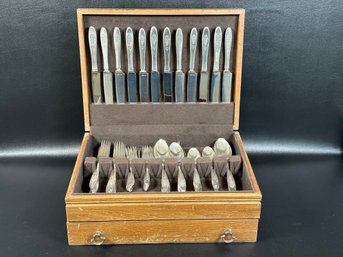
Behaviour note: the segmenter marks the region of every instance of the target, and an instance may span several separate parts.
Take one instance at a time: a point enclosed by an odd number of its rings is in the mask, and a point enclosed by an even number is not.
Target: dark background
[[[0,4],[0,168],[0,223],[2,230],[0,237],[0,256],[91,256],[95,255],[142,256],[162,255],[177,256],[223,256],[228,254],[238,256],[343,256],[343,227],[342,223],[343,205],[342,143],[343,117],[343,76],[343,1],[280,1],[170,1],[163,3],[157,0],[149,1],[26,1],[2,0]],[[246,12],[240,130],[248,151],[263,194],[263,204],[258,243],[226,246],[213,244],[193,245],[175,245],[91,247],[68,247],[66,241],[65,218],[63,198],[84,130],[76,17],[77,7],[164,8],[245,8]]]

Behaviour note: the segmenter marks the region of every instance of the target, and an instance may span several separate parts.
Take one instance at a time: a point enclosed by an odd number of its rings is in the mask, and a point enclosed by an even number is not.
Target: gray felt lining
[[[98,140],[106,139],[111,141],[120,140],[125,142],[130,145],[153,145],[159,138],[163,138],[169,141],[182,141],[184,146],[193,146],[197,147],[212,144],[213,139],[220,135],[227,138],[230,137],[233,127],[233,111],[234,107],[233,103],[190,103],[178,104],[173,103],[169,104],[90,104],[91,134],[95,136]]]

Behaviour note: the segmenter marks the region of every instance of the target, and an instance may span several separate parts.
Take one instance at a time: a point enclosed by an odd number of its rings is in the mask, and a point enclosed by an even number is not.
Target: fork
[[[128,192],[132,192],[135,182],[135,180],[132,167],[132,163],[131,163],[133,158],[138,158],[138,151],[137,147],[133,146],[129,147],[126,147],[125,154],[126,152],[126,156],[129,160],[129,171],[126,183],[126,189]]]
[[[143,146],[141,151],[142,153],[142,158],[145,159],[145,173],[143,179],[143,190],[146,191],[149,189],[150,185],[150,175],[148,163],[148,158],[152,158],[154,157],[153,152],[153,148],[150,146]]]
[[[99,162],[99,158],[102,157],[109,157],[110,153],[111,146],[111,142],[106,140],[102,140],[100,145],[97,158],[98,158],[98,162],[95,170],[92,175],[89,183],[90,191],[91,193],[95,193],[98,191],[99,187],[100,166]]]
[[[122,142],[117,141],[117,142],[114,143],[113,156],[113,168],[112,168],[110,176],[106,186],[106,193],[115,193],[117,190],[116,186],[117,166],[115,162],[117,157],[118,158],[125,157],[125,144]]]

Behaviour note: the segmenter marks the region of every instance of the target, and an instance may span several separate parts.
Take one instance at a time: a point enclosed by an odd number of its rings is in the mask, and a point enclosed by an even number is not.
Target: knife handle
[[[139,31],[139,45],[140,63],[140,67],[141,71],[145,71],[145,62],[146,44],[146,36],[145,31],[142,27]]]
[[[195,55],[197,43],[197,30],[196,28],[192,28],[190,36],[190,60],[189,67],[190,71],[194,71]]]
[[[214,56],[213,71],[219,71],[219,63],[220,53],[222,41],[222,31],[220,27],[218,27],[220,26],[216,27],[214,37]]]
[[[178,28],[176,32],[175,42],[176,44],[176,71],[181,71],[182,69],[182,54],[183,38],[183,34],[181,28]]]
[[[97,58],[97,36],[95,28],[92,25],[89,29],[88,34],[89,48],[90,46],[91,62],[92,70],[93,72],[97,72],[98,71]]]
[[[206,27],[203,29],[202,36],[202,66],[201,71],[203,72],[207,72],[207,68],[208,64],[207,65],[208,59],[208,53],[210,41],[210,32],[208,27]]]
[[[228,27],[225,32],[225,39],[224,43],[225,53],[225,59],[224,68],[225,70],[229,70],[230,68],[230,57],[232,42],[232,31],[230,27]]]
[[[150,38],[151,56],[151,70],[153,71],[157,71],[157,59],[158,41],[158,35],[157,28],[154,26],[152,26],[150,32]]]
[[[126,42],[127,54],[128,68],[128,72],[134,72],[133,57],[133,51],[134,39],[133,32],[131,27],[128,27],[126,30]]]
[[[171,39],[171,35],[170,30],[167,26],[164,30],[163,35],[163,41],[164,59],[164,70],[165,72],[169,72],[170,70],[170,57]]]
[[[109,71],[108,54],[108,36],[107,29],[103,27],[102,27],[100,31],[100,38],[101,46],[103,57],[104,72],[105,71]]]
[[[117,27],[115,27],[113,33],[113,37],[114,47],[116,63],[116,68],[117,70],[121,70],[121,36],[120,29]]]

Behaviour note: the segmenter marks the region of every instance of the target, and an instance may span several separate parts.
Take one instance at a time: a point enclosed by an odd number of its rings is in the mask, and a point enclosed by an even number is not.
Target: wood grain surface
[[[165,220],[200,219],[222,219],[245,218],[260,218],[261,204],[260,202],[180,202],[178,203],[137,203],[85,204],[68,204],[66,207],[67,219],[69,222],[84,221],[112,221],[135,220]]]
[[[136,221],[102,222],[67,222],[69,245],[91,245],[92,238],[96,231],[100,231],[105,238],[103,244],[140,244],[163,243],[179,243],[222,242],[220,238],[226,229],[230,228],[237,239],[235,242],[255,242],[257,238],[258,219],[244,219],[240,220],[189,220],[149,221]]]

